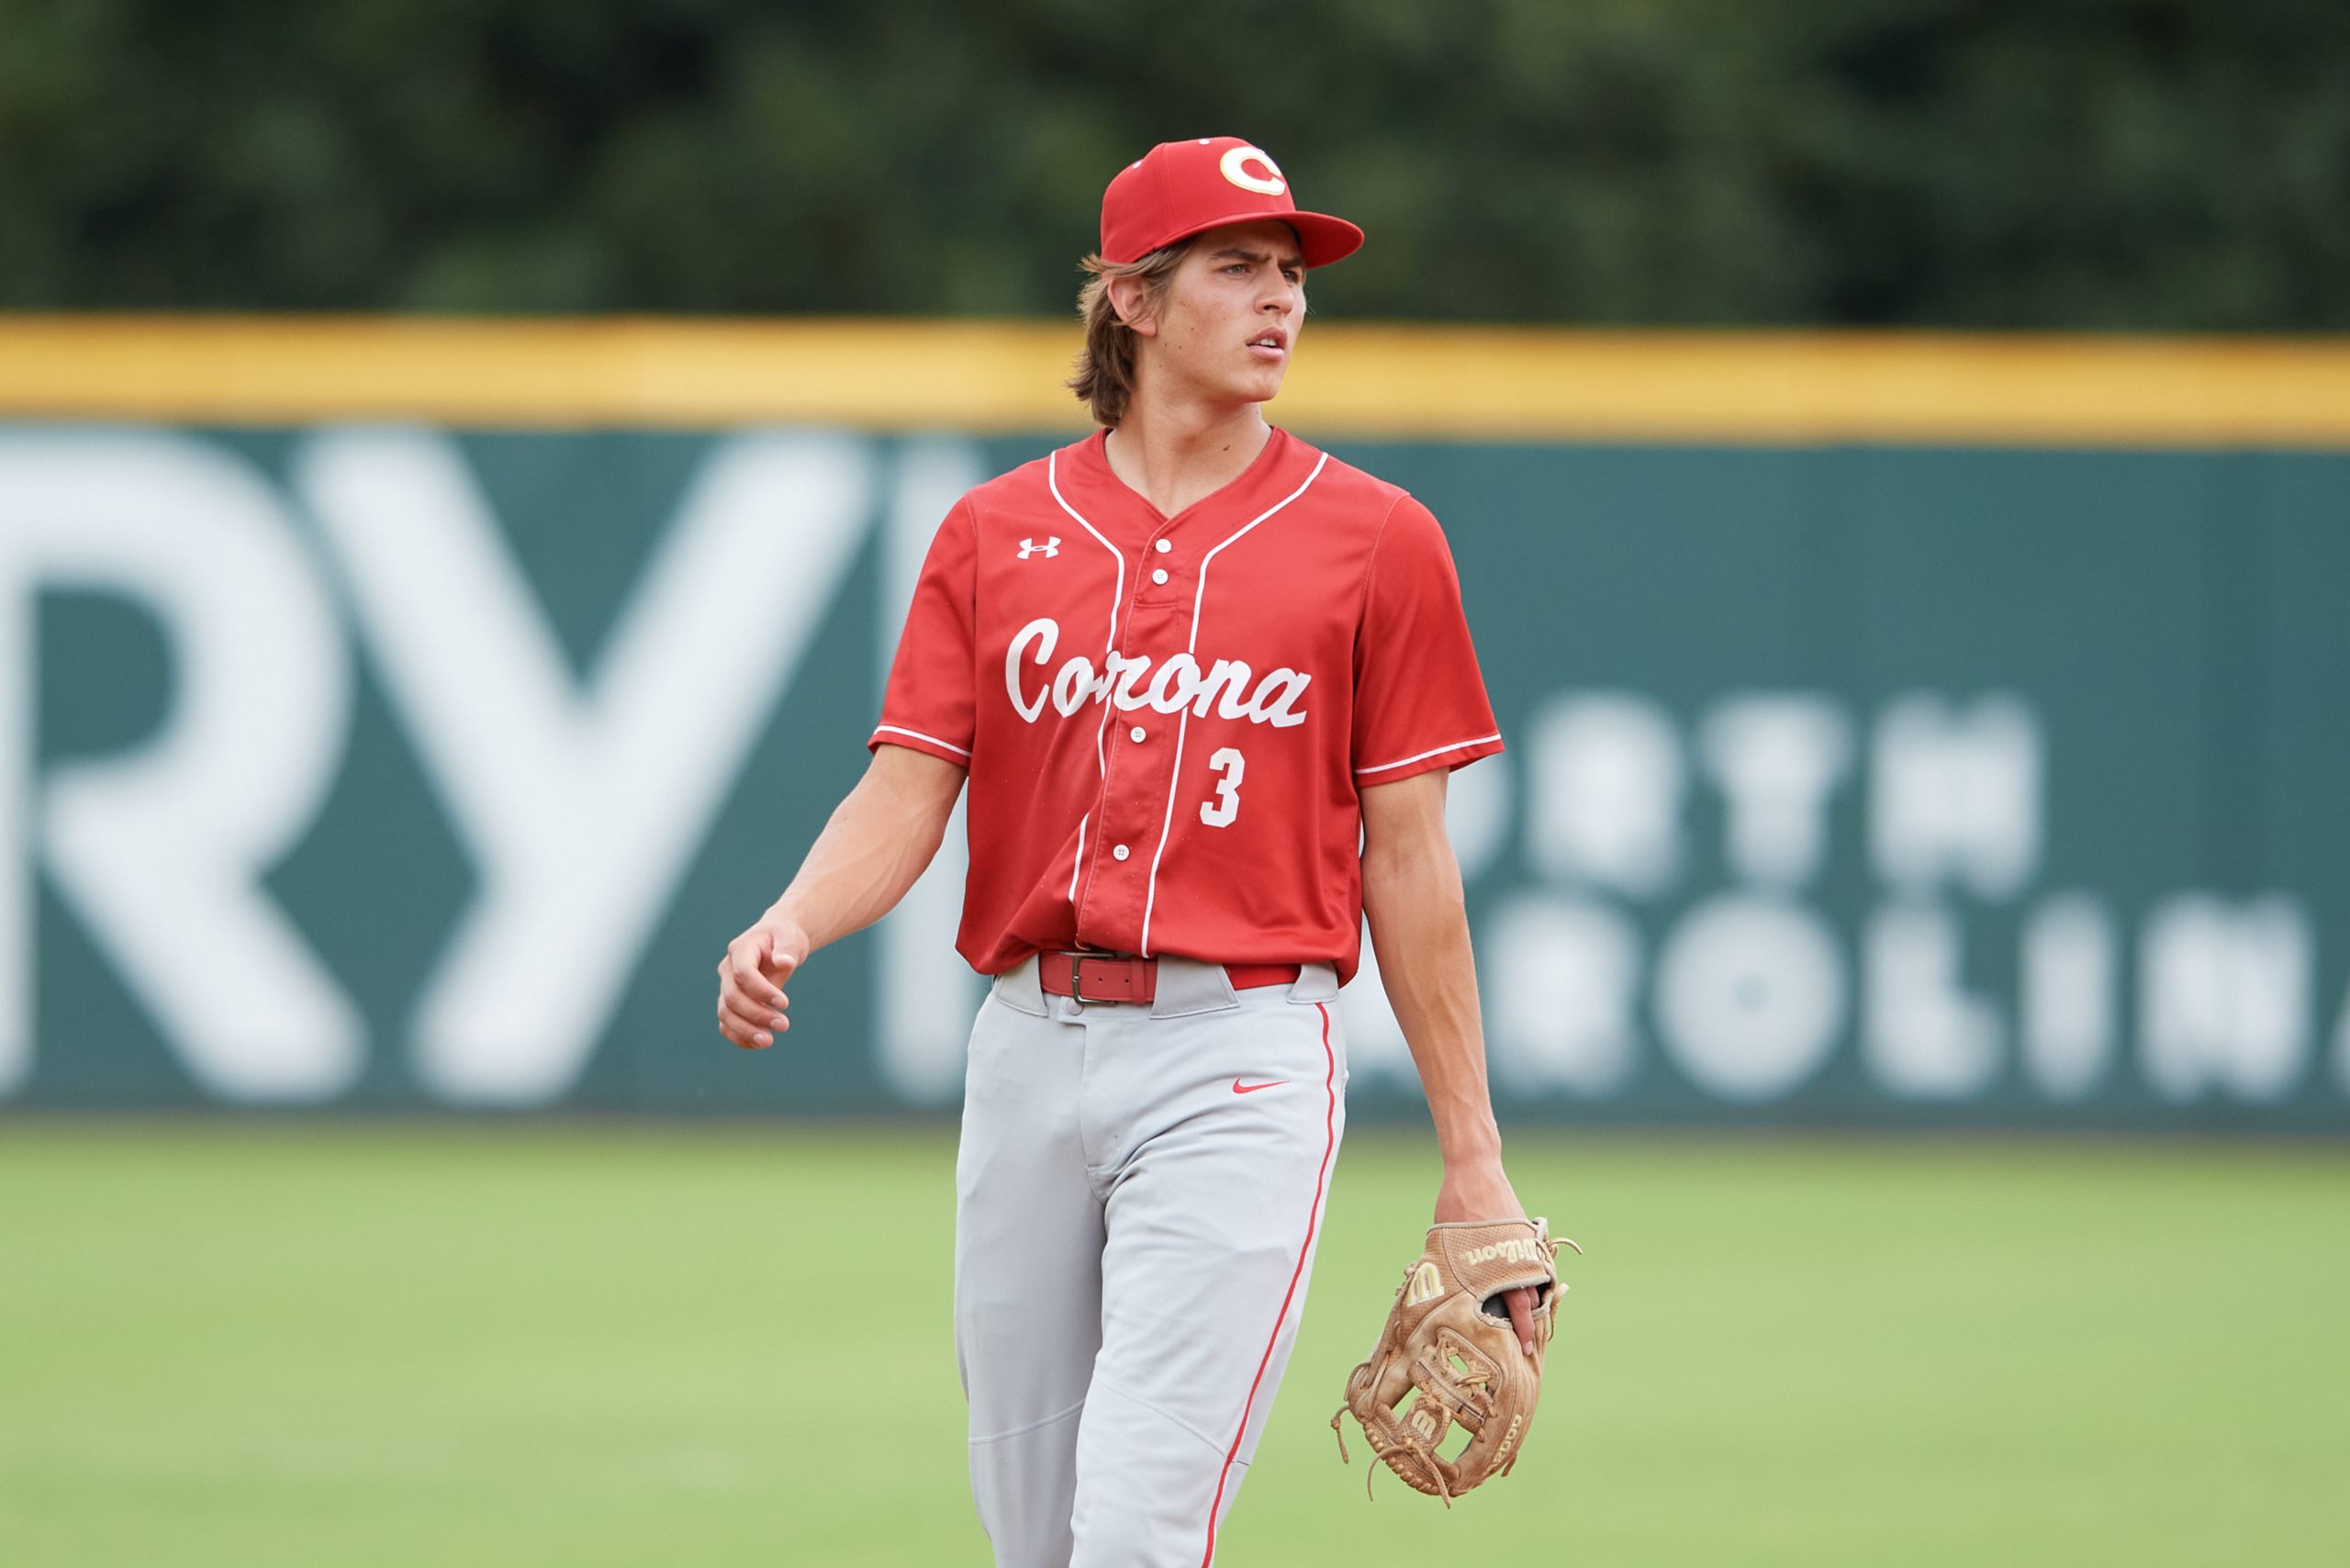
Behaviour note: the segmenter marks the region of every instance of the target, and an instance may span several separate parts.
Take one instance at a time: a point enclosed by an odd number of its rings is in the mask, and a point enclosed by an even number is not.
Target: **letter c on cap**
[[[1267,153],[1253,146],[1245,144],[1228,149],[1220,159],[1219,168],[1224,179],[1236,186],[1267,196],[1285,195],[1287,187],[1280,170]],[[1245,166],[1252,161],[1260,165],[1263,173],[1254,173]]]

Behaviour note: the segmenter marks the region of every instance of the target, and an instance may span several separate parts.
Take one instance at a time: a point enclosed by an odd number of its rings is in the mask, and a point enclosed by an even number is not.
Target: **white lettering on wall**
[[[27,845],[35,596],[45,588],[120,595],[153,617],[172,655],[172,705],[155,736],[125,754],[57,767],[40,791],[39,834],[55,884],[196,1081],[234,1099],[308,1103],[341,1093],[362,1070],[366,1046],[364,1020],[259,879],[299,839],[318,811],[342,757],[352,694],[347,645],[321,585],[272,489],[244,463],[218,448],[176,435],[94,433],[0,437],[0,846]],[[19,862],[0,888],[0,1091],[20,1079],[31,1063],[31,868]]]
[[[1657,961],[1657,1013],[1664,1044],[1673,1059],[1698,1087],[1724,1100],[1759,1102],[1783,1097],[1809,1078],[1822,1065],[1844,1025],[1847,980],[1832,933],[1817,913],[1768,896],[1718,895],[1694,907],[1673,929]]]
[[[1931,694],[1911,693],[1887,705],[1877,724],[1872,743],[1870,843],[1876,869],[1885,879],[1908,891],[1925,895],[1945,881],[1961,881],[1984,899],[2006,899],[2020,892],[2037,868],[2040,852],[2042,748],[2037,719],[2021,700],[2007,693],[1986,696],[1963,709]]]
[[[1524,895],[1508,900],[1486,922],[1480,951],[1490,1011],[1493,1057],[1497,1081],[1516,1094],[1535,1094],[1557,1091],[1592,1097],[1605,1096],[1618,1089],[1636,1061],[1634,1013],[1640,977],[1641,945],[1638,930],[1625,915],[1590,900]]]
[[[2140,1031],[2144,1070],[2156,1092],[2173,1102],[2189,1102],[2214,1089],[2254,1103],[2281,1099],[2298,1082],[2304,1070],[2310,1044],[2313,941],[2307,918],[2290,900],[2274,894],[2236,906],[2212,896],[2187,895],[2167,900],[2151,912],[2141,936]]]
[[[1727,810],[1727,856],[1735,872],[1748,880],[1790,890],[1816,878],[1828,845],[1828,799],[1852,767],[1851,726],[1833,701],[1814,695],[1755,695],[1729,699],[1714,706],[1699,727],[1699,749],[1709,772],[1721,789]]]
[[[1864,934],[1863,1049],[1873,1076],[1888,1092],[1909,1099],[1960,1099],[1976,1096],[1990,1087],[1999,1069],[2003,1041],[2000,1020],[1988,1001],[1965,991],[1962,982],[1963,946],[1956,912],[1931,903],[1915,902],[1887,905],[1871,915]]]
[[[1577,693],[1550,700],[1539,708],[1528,725],[1528,849],[1537,869],[1547,876],[1616,889],[1638,896],[1652,896],[1669,886],[1680,869],[1680,819],[1685,771],[1677,730],[1668,711],[1646,698],[1623,693]]]
[[[349,1092],[367,1058],[366,1023],[263,881],[303,840],[342,768],[352,702],[352,639],[327,568],[341,568],[364,640],[479,880],[407,1024],[423,1090],[462,1103],[543,1103],[575,1083],[724,796],[845,582],[873,510],[879,446],[850,438],[755,436],[717,444],[584,678],[572,668],[453,442],[428,431],[330,431],[297,449],[296,483],[322,521],[324,550],[258,469],[219,444],[165,433],[20,431],[0,436],[0,1097],[35,1070],[36,879],[46,879],[195,1083],[235,1102],[320,1103]],[[2109,1091],[2124,1065],[2164,1103],[2280,1103],[2313,1082],[2350,1095],[2350,1002],[2323,1017],[2318,924],[2285,893],[2247,900],[2194,889],[2162,897],[2041,889],[2049,742],[2025,702],[2012,695],[1903,693],[1866,725],[1825,693],[1735,691],[1689,715],[1635,692],[1567,691],[1535,708],[1512,755],[1454,778],[1447,805],[1464,873],[1505,881],[1478,926],[1496,1084],[1521,1094],[1604,1097],[1660,1087],[1643,1033],[1701,1095],[1739,1103],[1773,1102],[1809,1083],[1856,1014],[1856,1066],[1887,1100],[1965,1101],[2000,1091],[2011,1037],[2017,1083],[2046,1103],[2075,1104]],[[152,621],[170,661],[166,707],[151,737],[38,772],[38,604],[57,592],[112,597]],[[880,930],[872,1031],[881,1080],[910,1103],[952,1101],[978,983],[952,950],[966,860],[960,814],[933,868]],[[1230,658],[1073,657],[1048,620],[1005,654],[1007,687],[1027,719],[1098,705],[1289,725],[1304,719],[1308,678]],[[976,447],[944,438],[904,444],[887,506],[877,652],[886,658],[935,521],[981,472]],[[1409,1087],[1416,1075],[1367,948],[1363,978],[1343,996],[1356,1071]],[[1848,932],[1827,923],[1874,896],[1851,887],[1847,823],[1858,824],[1884,901]],[[757,597],[755,615],[712,610],[712,583]],[[1530,888],[1509,852],[1522,822]]]
[[[2100,1085],[2109,1071],[2116,1041],[2114,1006],[2117,946],[2113,920],[2100,902],[2085,892],[2050,895],[2034,909],[2025,925],[2022,945],[2020,1006],[2022,1062],[2029,1080],[2045,1095],[2059,1102],[2081,1099]]]
[[[580,1072],[686,863],[811,638],[867,526],[872,482],[867,447],[842,437],[749,435],[714,448],[581,689],[453,442],[424,431],[373,429],[319,435],[297,460],[297,483],[341,560],[349,590],[393,696],[476,865],[481,887],[426,986],[413,1028],[418,1071],[430,1087],[454,1101],[519,1105],[561,1095]]]

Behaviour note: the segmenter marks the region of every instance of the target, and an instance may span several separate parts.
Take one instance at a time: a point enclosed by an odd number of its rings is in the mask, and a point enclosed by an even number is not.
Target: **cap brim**
[[[1317,213],[1296,212],[1284,218],[1299,232],[1304,263],[1310,268],[1325,267],[1353,253],[1364,243],[1364,233],[1358,226],[1343,218]]]
[[[1200,233],[1225,226],[1268,221],[1285,222],[1298,234],[1303,263],[1310,269],[1326,266],[1348,257],[1360,247],[1366,236],[1354,223],[1333,216],[1303,211],[1270,212],[1258,209],[1236,212],[1187,226],[1182,232],[1169,235],[1145,249],[1145,253],[1196,237]]]

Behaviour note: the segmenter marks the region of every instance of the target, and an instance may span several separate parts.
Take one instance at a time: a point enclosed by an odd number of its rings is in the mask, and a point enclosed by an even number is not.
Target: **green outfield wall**
[[[920,1113],[953,1104],[976,982],[952,951],[962,831],[898,914],[809,964],[783,1049],[744,1056],[714,1034],[712,969],[724,942],[771,898],[858,770],[907,592],[931,529],[961,489],[1066,440],[1066,431],[854,420],[528,420],[527,400],[459,419],[433,407],[277,419],[127,384],[117,418],[81,403],[44,417],[19,365],[0,450],[0,1106]],[[2041,423],[1999,435],[1998,393],[1945,390],[1955,437],[1888,439],[1869,396],[1791,434],[1659,427],[1632,439],[1575,424],[1485,443],[1292,422],[1300,433],[1415,491],[1446,523],[1508,752],[1455,775],[1450,810],[1474,926],[1495,1084],[1511,1118],[1867,1125],[2350,1130],[2350,460],[2325,413],[2089,442]],[[1360,1114],[1410,1110],[1409,1060],[1370,969],[1345,995]],[[2216,384],[2174,400],[2207,411],[2236,394]]]

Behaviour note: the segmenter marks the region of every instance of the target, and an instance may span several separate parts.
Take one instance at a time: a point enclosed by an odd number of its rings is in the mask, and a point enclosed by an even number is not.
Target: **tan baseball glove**
[[[1415,1489],[1449,1500],[1514,1466],[1538,1404],[1543,1359],[1553,1326],[1555,1295],[1566,1288],[1555,1277],[1555,1251],[1561,1242],[1580,1253],[1572,1240],[1550,1238],[1545,1219],[1439,1223],[1429,1229],[1425,1252],[1406,1271],[1377,1344],[1348,1379],[1345,1403],[1331,1421],[1346,1460],[1341,1418],[1351,1411],[1377,1456]],[[1532,1323],[1535,1353],[1528,1357],[1508,1316],[1503,1294],[1520,1286],[1537,1290]],[[1456,1426],[1467,1432],[1467,1443],[1449,1458],[1440,1451]]]

